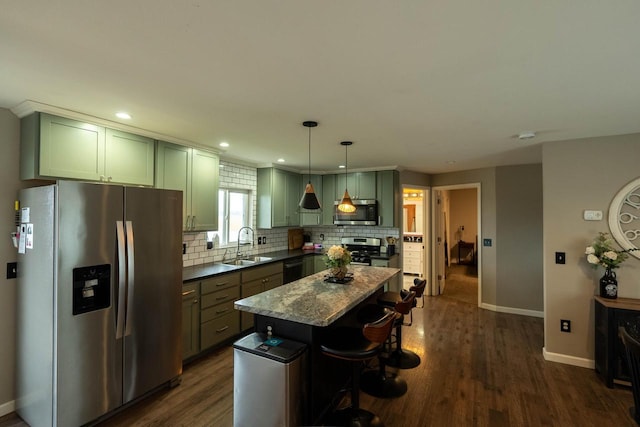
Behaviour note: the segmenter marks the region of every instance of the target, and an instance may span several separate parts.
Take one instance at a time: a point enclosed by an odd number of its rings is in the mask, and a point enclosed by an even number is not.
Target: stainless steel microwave
[[[341,201],[334,201],[334,212],[333,221],[334,225],[356,225],[373,226],[378,225],[379,221],[378,210],[378,204],[376,200],[366,199],[355,199],[351,201],[356,207],[356,211],[352,213],[345,213],[338,210],[338,205]]]

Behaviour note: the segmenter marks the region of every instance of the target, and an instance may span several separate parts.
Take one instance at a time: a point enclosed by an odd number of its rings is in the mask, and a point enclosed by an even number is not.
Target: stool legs
[[[403,396],[407,391],[407,384],[405,380],[395,374],[386,374],[386,365],[383,358],[379,358],[379,369],[367,371],[362,374],[361,389],[372,396],[383,398],[393,398]]]
[[[352,362],[352,366],[353,370],[352,374],[351,395],[351,407],[335,412],[328,422],[332,425],[336,425],[352,427],[384,427],[384,424],[378,416],[366,410],[360,408],[359,403],[359,395],[361,371],[361,362]]]
[[[409,350],[402,349],[402,325],[396,326],[396,347],[385,360],[386,365],[402,369],[409,369],[417,367],[420,363],[420,357],[415,353]]]

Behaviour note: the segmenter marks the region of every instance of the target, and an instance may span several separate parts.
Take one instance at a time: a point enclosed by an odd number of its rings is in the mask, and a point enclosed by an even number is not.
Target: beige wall
[[[496,168],[497,234],[496,239],[499,243],[496,249],[498,262],[497,267],[497,306],[508,307],[539,312],[543,312],[543,247],[542,164],[510,166]]]
[[[640,134],[627,135],[547,143],[543,144],[544,266],[545,351],[593,361],[594,355],[594,307],[593,296],[598,293],[597,283],[603,269],[595,271],[585,262],[584,251],[599,231],[609,231],[607,220],[608,207],[613,197],[625,184],[640,176]],[[620,297],[640,298],[640,260],[631,257],[617,272]],[[603,211],[604,217],[603,221],[583,221],[584,209]],[[572,333],[559,332],[560,319],[572,320]],[[554,261],[555,251],[566,252],[566,265],[556,265]]]
[[[0,189],[0,258],[0,391],[0,416],[13,411],[13,403],[15,396],[15,301],[16,279],[6,280],[6,263],[17,261],[17,253],[11,242],[10,233],[15,231],[14,222],[14,202],[21,184],[18,178],[19,152],[19,119],[8,110],[0,108],[0,148],[2,152],[0,159],[0,181],[2,185]]]

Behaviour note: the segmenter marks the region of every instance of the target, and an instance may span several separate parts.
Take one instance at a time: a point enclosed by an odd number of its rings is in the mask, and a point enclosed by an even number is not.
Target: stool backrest
[[[403,299],[403,300],[395,304],[395,310],[399,313],[404,315],[409,314],[413,306],[414,301],[416,296],[416,291],[410,291]]]
[[[380,344],[386,341],[391,332],[396,313],[394,311],[388,310],[383,317],[378,320],[377,321],[365,324],[363,328],[363,334],[369,341]]]
[[[425,290],[427,281],[426,279],[420,280],[422,279],[416,278],[414,280],[414,285],[410,287],[410,291],[414,291],[416,293],[416,297],[419,298],[422,296]]]

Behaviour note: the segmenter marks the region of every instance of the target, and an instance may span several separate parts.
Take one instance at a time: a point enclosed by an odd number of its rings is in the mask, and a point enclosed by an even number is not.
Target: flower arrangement
[[[587,260],[592,265],[594,269],[601,266],[607,269],[614,269],[619,267],[628,257],[628,253],[636,249],[624,250],[617,250],[613,248],[613,241],[609,238],[609,234],[604,232],[599,232],[599,233],[592,245],[587,247],[585,252]]]
[[[344,247],[334,245],[330,247],[325,255],[325,263],[327,267],[334,268],[339,267],[345,267],[352,262],[350,251],[349,253]]]

